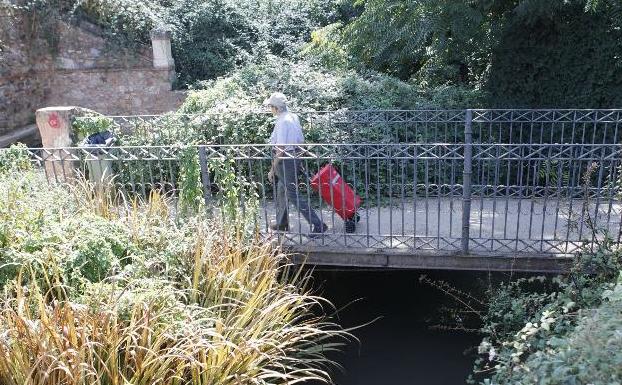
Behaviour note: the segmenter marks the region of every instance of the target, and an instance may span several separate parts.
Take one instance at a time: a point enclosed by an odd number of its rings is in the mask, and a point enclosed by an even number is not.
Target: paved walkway
[[[592,239],[591,220],[601,239],[605,230],[618,242],[620,238],[622,211],[622,201],[593,202],[585,211],[583,201],[578,200],[508,199],[474,199],[472,203],[470,221],[470,251],[475,252],[542,254],[568,254],[577,251],[584,241]],[[359,211],[361,219],[354,234],[347,234],[344,229],[344,222],[325,205],[318,213],[329,226],[329,230],[323,237],[308,238],[309,226],[294,208],[290,208],[290,232],[280,234],[287,245],[306,245],[312,247],[401,249],[459,251],[461,244],[462,218],[462,200],[458,198],[434,198],[400,201],[392,207],[362,207]],[[268,201],[261,215],[262,224],[274,218],[274,203]]]

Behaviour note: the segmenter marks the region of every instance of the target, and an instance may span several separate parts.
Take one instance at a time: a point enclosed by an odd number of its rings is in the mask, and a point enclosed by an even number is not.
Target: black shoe
[[[313,227],[310,234],[308,235],[312,238],[316,237],[322,234],[328,230],[328,226],[326,224],[322,223],[321,226],[313,226]]]
[[[270,229],[274,231],[287,231],[289,230],[289,226],[287,225],[279,225],[275,222],[272,222],[269,226]]]

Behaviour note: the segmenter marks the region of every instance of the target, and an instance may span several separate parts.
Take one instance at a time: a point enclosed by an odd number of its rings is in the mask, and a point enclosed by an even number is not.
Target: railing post
[[[471,200],[472,189],[471,185],[472,169],[472,109],[467,109],[465,114],[464,149],[463,180],[463,194],[462,217],[462,221],[461,248],[464,255],[468,254],[469,250],[470,228]]]
[[[206,209],[209,207],[209,202],[211,195],[211,184],[209,178],[209,172],[207,163],[207,159],[205,146],[199,146],[198,149],[199,155],[199,159],[203,192]]]

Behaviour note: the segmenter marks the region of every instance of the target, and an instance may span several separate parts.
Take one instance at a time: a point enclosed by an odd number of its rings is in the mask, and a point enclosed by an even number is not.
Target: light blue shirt
[[[276,123],[273,131],[270,137],[270,143],[274,145],[289,145],[284,147],[285,152],[294,149],[296,145],[304,143],[304,138],[301,125],[298,116],[290,112],[286,111],[277,115]]]

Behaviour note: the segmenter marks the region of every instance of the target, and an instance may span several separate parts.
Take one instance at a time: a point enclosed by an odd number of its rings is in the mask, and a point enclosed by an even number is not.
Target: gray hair
[[[274,106],[273,104],[273,107],[275,107],[277,111],[277,113],[281,113],[289,111],[286,105]]]

